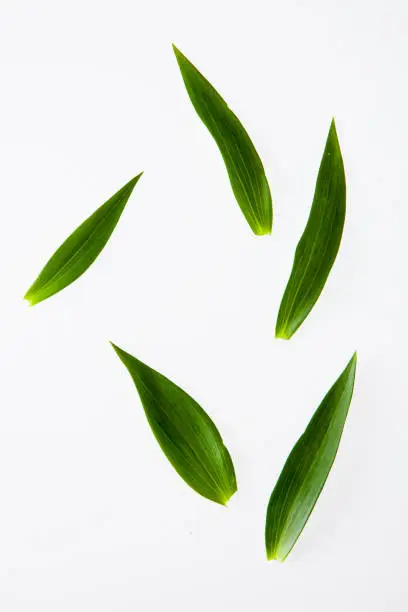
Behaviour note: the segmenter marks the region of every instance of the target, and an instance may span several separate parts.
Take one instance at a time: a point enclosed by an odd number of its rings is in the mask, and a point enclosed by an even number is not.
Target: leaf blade
[[[236,200],[253,232],[259,236],[271,233],[273,216],[271,194],[262,162],[247,132],[237,117],[231,110],[221,96],[209,82],[181,52],[173,44],[173,49],[190,99],[198,115],[213,137],[222,155]]]
[[[162,450],[174,468],[187,484],[199,494],[224,506],[237,489],[234,467],[229,453],[216,426],[199,404],[177,385],[116,345],[110,343],[131,376],[138,392],[149,424]]]
[[[340,246],[344,226],[346,209],[346,187],[344,167],[334,119],[331,124],[319,170],[311,211],[304,231],[296,249],[292,270],[280,306],[277,319],[275,333],[276,338],[290,339],[306,318],[316,303],[323,289],[335,260]]]
[[[291,551],[303,530],[324,487],[337,453],[352,397],[354,385],[357,357],[355,352],[347,366],[321,402],[304,432],[295,445],[287,459],[269,500],[267,511],[265,530],[266,551],[268,560],[274,559],[283,562]]]
[[[49,259],[34,282],[23,297],[32,306],[54,295],[72,283],[88,269],[104,248],[116,226],[135,185],[141,177],[142,172],[130,181],[93,213],[73,231]]]

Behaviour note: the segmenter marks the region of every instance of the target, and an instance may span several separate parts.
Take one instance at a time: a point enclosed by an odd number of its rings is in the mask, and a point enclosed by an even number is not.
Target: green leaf
[[[303,322],[313,307],[322,291],[334,262],[340,245],[345,218],[346,204],[346,186],[343,162],[334,121],[333,119],[330,129],[318,175],[312,207],[306,227],[297,247],[292,270],[279,310],[276,327],[276,338],[289,339]]]
[[[117,354],[130,373],[139,394],[149,424],[162,450],[178,473],[190,487],[203,496],[224,506],[237,489],[236,479],[233,463],[219,432],[207,414],[188,394],[164,376],[146,365],[125,351],[112,344]]]
[[[286,462],[270,498],[267,511],[265,537],[267,557],[283,562],[291,551],[302,531],[318,499],[328,476],[338,449],[353,392],[357,357],[355,353],[344,371],[329,391],[316,411],[305,431],[294,447]]]
[[[100,207],[73,232],[57,250],[44,267],[35,281],[24,296],[31,306],[40,302],[60,291],[72,283],[86,271],[95,260],[106,244],[114,229],[134,188],[142,173],[141,173],[130,181],[104,204]]]
[[[262,163],[247,133],[239,120],[216,90],[183,54],[173,45],[174,52],[188,93],[195,110],[212,135],[223,157],[235,197],[253,232],[257,235],[271,234],[272,226],[272,201],[269,187]]]

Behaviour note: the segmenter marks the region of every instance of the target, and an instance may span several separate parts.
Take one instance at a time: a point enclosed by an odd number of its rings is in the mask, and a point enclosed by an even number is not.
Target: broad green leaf
[[[209,499],[224,506],[237,489],[234,467],[229,453],[224,444],[220,434],[212,421],[196,401],[175,384],[125,351],[112,344],[117,354],[130,373],[139,394],[149,424],[162,450],[178,473],[192,489]]]
[[[173,45],[176,57],[188,94],[197,113],[215,140],[223,157],[235,197],[253,232],[257,235],[271,234],[272,226],[272,201],[269,187],[262,163],[250,138],[239,120],[216,90],[183,54]]]
[[[316,411],[305,431],[294,447],[286,462],[270,498],[267,511],[265,537],[267,557],[283,562],[291,551],[302,531],[318,499],[328,476],[338,449],[353,392],[357,357],[355,353],[344,371],[329,391]]]
[[[43,301],[68,286],[84,273],[95,260],[106,244],[114,229],[134,188],[142,173],[129,182],[105,203],[101,206],[72,233],[57,250],[44,267],[35,281],[24,296],[31,306]]]
[[[303,322],[313,307],[322,291],[334,262],[340,245],[345,218],[346,206],[346,186],[343,162],[334,121],[333,119],[330,129],[318,175],[312,207],[306,227],[297,247],[292,270],[279,310],[276,327],[276,338],[289,339]]]

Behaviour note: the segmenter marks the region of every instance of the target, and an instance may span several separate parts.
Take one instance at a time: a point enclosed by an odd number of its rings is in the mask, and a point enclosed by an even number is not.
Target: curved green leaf
[[[176,57],[188,94],[197,113],[210,132],[217,144],[224,160],[234,194],[239,205],[253,232],[257,235],[271,234],[272,225],[272,201],[269,187],[262,163],[247,133],[239,120],[216,90],[183,54],[173,45]]]
[[[319,497],[330,471],[338,449],[353,392],[357,357],[355,353],[344,371],[329,391],[316,411],[305,431],[292,450],[286,462],[270,498],[267,511],[265,535],[266,549],[268,559],[275,559],[283,562],[291,551],[302,531]]]
[[[229,453],[224,444],[219,432],[207,414],[188,394],[164,376],[146,365],[125,351],[112,344],[117,354],[130,373],[139,394],[149,424],[161,448],[175,469],[188,485],[201,495],[224,506],[237,489],[234,467]]]
[[[276,327],[276,338],[289,339],[303,322],[313,307],[322,291],[334,262],[340,245],[345,218],[346,204],[346,186],[343,162],[334,121],[333,119],[330,129],[318,175],[312,207],[306,227],[297,247],[292,270],[279,310]]]
[[[106,244],[114,229],[133,190],[142,173],[129,182],[88,218],[71,234],[57,250],[47,263],[35,281],[24,296],[31,306],[44,300],[68,286],[85,272],[95,260]]]

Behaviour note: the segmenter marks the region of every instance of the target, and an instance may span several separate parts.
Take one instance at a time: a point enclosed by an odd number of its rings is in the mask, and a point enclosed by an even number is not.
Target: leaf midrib
[[[318,460],[316,452],[312,462],[303,479],[302,485],[299,489],[298,493],[294,496],[293,500],[286,512],[286,517],[280,529],[280,533],[281,535],[277,544],[276,549],[278,549],[282,539],[285,530],[289,522],[293,507],[294,507],[301,494],[302,488],[305,481],[314,468]],[[308,520],[318,499],[329,474],[335,459],[339,445],[338,443],[336,450],[335,455],[320,489],[317,495],[313,505],[302,527],[293,544],[296,542]],[[338,404],[342,403],[348,384],[348,376],[347,379],[343,385],[338,402]],[[330,420],[330,424],[319,445],[319,451],[323,444],[327,439],[333,419],[333,416]],[[290,484],[287,489],[289,490],[293,483],[298,472],[292,477]],[[342,429],[343,430],[345,421],[344,421]]]
[[[197,463],[203,468],[203,472],[206,474],[210,481],[208,485],[210,489],[213,488],[217,491],[221,491],[225,496],[227,492],[220,488],[220,484],[216,481],[214,477],[208,470],[204,463],[200,460],[191,444],[187,441],[188,447]],[[137,378],[138,381],[153,399],[157,403],[154,395],[150,389],[139,375]],[[174,445],[174,442],[168,435],[163,428],[159,428]],[[145,407],[146,416],[148,416],[148,412]],[[180,433],[178,428],[176,426],[176,430]],[[143,400],[142,402],[143,406],[144,404]],[[180,437],[184,437],[181,434]],[[221,442],[223,444],[222,439]]]
[[[70,264],[74,259],[79,257],[80,253],[87,247],[89,242],[107,218],[119,204],[115,204],[112,208],[107,211],[96,224],[86,239],[79,248],[74,251],[65,262],[61,268],[48,280],[37,289],[34,289],[33,294],[29,291],[27,295],[28,298],[33,297],[37,294],[45,291],[54,283],[64,276]],[[62,248],[64,243],[59,247]],[[65,242],[70,238],[69,236]],[[74,232],[78,230],[74,230]]]

